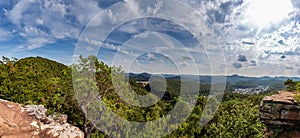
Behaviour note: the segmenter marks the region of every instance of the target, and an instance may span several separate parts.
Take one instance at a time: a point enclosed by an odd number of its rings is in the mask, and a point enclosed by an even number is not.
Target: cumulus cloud
[[[31,0],[20,0],[16,5],[15,4],[13,8],[10,12],[9,10],[8,17],[14,24],[18,24],[19,25],[21,20],[23,16],[23,13],[27,10],[31,3],[33,3],[33,1]]]
[[[297,71],[286,71],[285,67],[297,69],[294,60],[299,61],[300,49],[300,25],[299,21],[300,17],[300,2],[297,0],[291,0],[293,6],[284,21],[268,24],[268,26],[259,26],[259,23],[255,24],[248,18],[252,1],[248,1],[238,0],[234,1],[222,0],[200,1],[194,0],[178,0],[179,4],[160,0],[154,1],[130,0],[124,1],[124,8],[104,11],[105,6],[121,0],[115,0],[108,2],[104,0],[75,0],[71,1],[59,0],[35,1],[37,0],[19,0],[11,5],[2,7],[4,19],[11,23],[12,28],[4,29],[0,29],[0,41],[5,41],[10,39],[12,35],[16,35],[23,42],[17,49],[26,50],[30,50],[38,48],[64,40],[77,39],[87,23],[100,12],[105,11],[107,15],[100,18],[96,18],[94,24],[89,24],[93,27],[87,38],[82,38],[85,42],[91,45],[89,49],[93,50],[97,49],[100,45],[106,50],[116,52],[120,55],[118,60],[122,61],[124,60],[131,61],[142,54],[149,52],[155,52],[163,54],[175,61],[179,64],[187,67],[187,72],[193,72],[188,68],[194,61],[202,71],[209,70],[210,65],[224,65],[223,61],[214,57],[220,56],[221,50],[224,51],[229,74],[255,74],[259,72],[265,72],[264,69],[274,67],[273,74],[280,73],[283,75],[291,75]],[[160,21],[149,19],[139,21],[135,20],[124,24],[117,28],[117,34],[126,34],[109,38],[106,42],[102,43],[97,38],[101,32],[97,28],[105,22],[111,22],[106,26],[102,26],[101,31],[112,31],[112,25],[124,21],[133,17],[140,17],[157,16],[155,15],[163,16],[167,15],[171,21]],[[127,44],[120,46],[127,40],[124,36],[130,34],[132,36]],[[6,5],[10,2],[4,1],[0,1],[0,5]],[[162,35],[153,35],[150,31],[162,33]],[[194,42],[195,38],[200,38],[200,44]],[[267,11],[269,7],[263,6]],[[189,29],[191,34],[186,33]],[[187,45],[177,44],[180,42]],[[151,59],[157,58],[153,55]],[[180,6],[180,11],[176,7]],[[168,36],[163,35],[163,33],[168,34]],[[181,24],[176,26],[174,23]]]
[[[7,18],[15,25],[15,29],[21,37],[25,37],[27,49],[32,49],[39,48],[45,45],[42,44],[47,44],[55,42],[61,39],[77,39],[83,27],[96,15],[102,10],[98,5],[98,1],[90,0],[86,1],[76,0],[68,2],[63,0],[49,0],[45,1],[25,0],[20,0],[15,4],[11,10],[7,11]],[[36,44],[30,42],[37,42],[38,39],[42,41]]]
[[[215,2],[216,6],[218,6],[217,8],[213,9],[207,11],[207,14],[215,21],[211,21],[209,22],[224,23],[230,21],[228,18],[229,15],[231,14],[235,7],[236,7],[242,4],[244,2],[241,0],[237,1],[227,1],[221,2],[219,3]]]
[[[76,17],[76,18],[80,23],[83,26],[87,25],[88,22],[94,17],[102,11],[102,9],[98,6],[98,2],[94,0],[84,0],[86,1],[78,0],[73,0],[72,3],[73,4],[69,6],[68,10],[70,10],[71,11],[67,14],[70,14]]]
[[[292,3],[295,8],[300,8],[300,1],[296,0],[291,0]]]
[[[261,72],[263,69],[275,66],[279,58],[278,53],[286,55],[297,55],[297,46],[295,44],[300,42],[295,39],[299,37],[299,30],[298,23],[293,21],[293,19],[289,19],[285,22],[278,23],[266,28],[262,28],[255,26],[251,26],[251,24],[247,24],[245,17],[243,17],[247,9],[247,5],[250,2],[237,1],[233,2],[223,1],[192,1],[180,0],[184,3],[188,4],[196,9],[196,13],[201,15],[199,19],[203,20],[198,22],[205,22],[210,24],[206,29],[208,30],[212,30],[217,34],[221,44],[219,46],[224,48],[226,54],[227,64],[233,66],[228,66],[229,73],[242,73],[245,75],[251,71],[253,75],[256,72]],[[215,55],[217,54],[211,46],[206,51],[200,50],[197,46],[190,48],[184,48],[195,56],[204,54]],[[135,27],[131,28],[127,27],[123,28],[124,32],[138,33]],[[164,47],[156,47],[156,51],[160,52],[165,51]],[[174,18],[177,18],[176,14],[180,14],[179,11],[173,10]],[[192,19],[191,18],[190,23],[197,24],[196,20]],[[204,30],[204,26],[198,28],[201,28],[205,31],[199,31],[202,32],[210,33],[212,32]],[[212,41],[208,44],[212,46],[216,44]],[[231,67],[240,69],[238,70],[230,70]],[[212,62],[222,64],[213,59]],[[274,72],[278,71],[280,74],[280,69],[275,69]],[[204,38],[205,33],[200,35]],[[248,62],[248,59],[255,59]],[[282,64],[290,64],[288,63],[279,63]],[[194,18],[197,16],[190,16]],[[207,42],[205,46],[207,49]],[[247,53],[245,54],[238,54],[240,53]],[[197,57],[196,61],[200,59]],[[189,26],[183,26],[188,28]],[[283,72],[284,74],[289,72]],[[242,63],[235,63],[240,62]]]

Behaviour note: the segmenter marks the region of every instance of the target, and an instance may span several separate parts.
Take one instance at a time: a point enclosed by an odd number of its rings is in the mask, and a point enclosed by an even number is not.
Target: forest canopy
[[[88,79],[78,77],[72,78],[75,75],[80,75],[83,71],[89,69],[92,65],[94,69],[92,73],[96,88],[99,97],[105,102],[108,109],[122,118],[130,121],[145,122],[155,120],[162,117],[172,110],[177,102],[181,102],[178,96],[178,86],[182,82],[175,80],[167,80],[167,86],[166,93],[162,99],[152,106],[142,108],[131,105],[121,99],[113,87],[112,72],[114,71],[123,72],[121,68],[111,67],[100,61],[94,56],[88,57],[81,57],[79,63],[81,68],[77,65],[67,66],[57,62],[41,57],[31,57],[18,60],[14,58],[11,59],[3,57],[0,62],[0,98],[23,104],[43,104],[48,110],[48,114],[56,113],[68,114],[68,122],[80,128],[84,131],[86,137],[110,137],[102,132],[85,115],[87,107],[94,107],[101,112],[101,108],[99,108],[95,105],[90,106],[80,100],[86,101],[89,97],[89,93],[83,93],[79,99],[73,89],[79,89],[82,84],[86,83],[90,84]],[[203,85],[199,91],[200,94],[197,99],[196,104],[188,118],[174,131],[164,137],[263,137],[263,133],[264,125],[259,121],[258,114],[260,101],[264,95],[246,95],[234,93],[225,93],[223,100],[212,120],[206,125],[202,127],[198,124],[202,117],[202,113],[208,99],[205,93],[209,93],[209,86]],[[123,89],[127,92],[134,92],[141,96],[150,93],[145,88],[129,78],[129,80],[119,85],[125,87],[129,87],[132,89]],[[159,132],[154,129],[146,131],[148,133],[141,132],[135,135],[143,137],[151,136]],[[129,134],[119,132],[113,135],[121,137],[128,137]],[[127,79],[123,76],[118,76],[120,80]],[[78,83],[78,85],[73,85],[73,83]],[[294,88],[297,89],[297,84]]]

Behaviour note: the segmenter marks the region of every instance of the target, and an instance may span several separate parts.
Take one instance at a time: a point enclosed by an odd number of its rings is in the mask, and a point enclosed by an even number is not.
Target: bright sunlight
[[[248,20],[250,24],[258,27],[261,28],[267,27],[268,25],[277,23],[281,21],[288,16],[289,13],[293,11],[293,7],[291,1],[289,0],[252,0],[249,2],[249,6],[247,10],[246,9],[246,13],[245,17],[247,21]]]

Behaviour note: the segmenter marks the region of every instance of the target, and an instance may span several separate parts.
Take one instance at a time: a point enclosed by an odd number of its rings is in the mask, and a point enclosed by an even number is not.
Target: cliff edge
[[[295,93],[291,92],[279,92],[279,93],[271,96],[267,96],[263,98],[260,108],[259,116],[262,122],[266,125],[265,136],[265,137],[272,138],[274,137],[279,138],[300,138],[300,108],[298,104],[294,99],[294,97]]]
[[[0,99],[0,137],[3,138],[84,138],[84,133],[80,129],[67,123],[67,116],[63,114],[56,114],[47,117],[45,113],[46,113],[47,109],[46,109],[41,105],[28,105],[22,108],[21,104],[15,103],[8,101]]]

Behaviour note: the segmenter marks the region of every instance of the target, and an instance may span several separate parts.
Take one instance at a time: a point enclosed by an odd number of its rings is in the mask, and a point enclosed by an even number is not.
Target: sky
[[[0,56],[21,58],[33,56],[41,56],[69,65],[80,55],[85,55],[95,54],[102,61],[110,65],[120,66],[127,72],[139,72],[181,74],[224,75],[230,75],[235,74],[247,76],[300,76],[300,28],[300,0],[153,0],[149,1],[141,0],[20,0],[1,0],[0,5]]]

